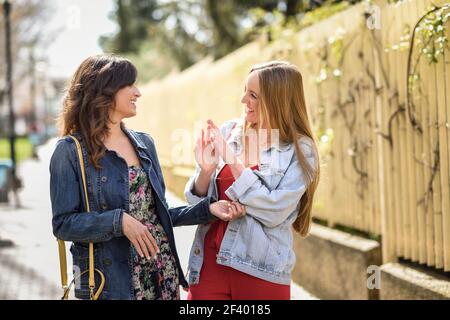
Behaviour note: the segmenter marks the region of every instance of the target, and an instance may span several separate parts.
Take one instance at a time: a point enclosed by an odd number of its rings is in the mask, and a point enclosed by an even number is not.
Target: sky
[[[113,33],[117,30],[116,24],[107,17],[114,8],[113,0],[51,0],[53,6],[55,11],[48,24],[49,30],[61,28],[61,32],[59,32],[55,41],[48,47],[47,52],[49,59],[49,72],[51,76],[64,77],[69,77],[73,74],[80,63],[87,57],[94,54],[103,53],[98,43],[98,38],[102,35]]]

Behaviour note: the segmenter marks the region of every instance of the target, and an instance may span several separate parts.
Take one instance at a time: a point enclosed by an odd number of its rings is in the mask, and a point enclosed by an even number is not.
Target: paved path
[[[19,165],[18,174],[23,179],[24,187],[20,193],[20,199],[24,208],[16,210],[10,206],[0,204],[0,299],[59,299],[61,294],[58,256],[57,251],[57,243],[52,233],[51,226],[51,207],[49,197],[49,176],[48,165],[56,140],[53,139],[38,149],[39,160],[28,160]],[[175,229],[177,247],[183,268],[186,269],[190,247],[196,227],[180,227]],[[316,299],[293,282],[292,289],[292,299]],[[168,191],[167,198],[169,205],[173,206],[184,205],[183,201]],[[71,270],[71,259],[68,249],[68,270]],[[182,290],[182,299],[186,299],[186,293]],[[8,246],[8,242],[12,242],[12,246]]]

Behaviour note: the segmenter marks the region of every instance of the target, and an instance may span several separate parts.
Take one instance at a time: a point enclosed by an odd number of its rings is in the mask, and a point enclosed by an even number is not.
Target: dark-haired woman
[[[73,242],[71,249],[75,274],[88,270],[89,256],[88,242],[94,242],[94,264],[104,275],[107,281],[99,299],[179,299],[179,285],[187,287],[176,251],[172,226],[202,224],[218,218],[225,220],[233,219],[245,213],[239,204],[222,201],[212,203],[211,198],[206,198],[194,206],[186,207],[168,208],[165,197],[165,186],[154,142],[148,134],[133,131],[125,127],[122,120],[136,115],[136,103],[141,94],[135,85],[137,70],[129,60],[112,56],[102,55],[90,57],[81,64],[72,79],[64,103],[64,108],[59,120],[63,138],[58,141],[50,163],[50,183],[53,217],[52,222],[54,235],[60,239]],[[90,213],[85,210],[81,172],[74,141],[69,135],[76,137],[81,143],[85,164]],[[91,294],[87,272],[76,285],[75,296],[81,299],[89,299]],[[96,287],[101,282],[96,272]]]

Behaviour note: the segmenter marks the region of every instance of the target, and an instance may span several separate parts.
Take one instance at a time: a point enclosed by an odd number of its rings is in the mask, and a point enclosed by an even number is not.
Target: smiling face
[[[241,101],[245,106],[245,120],[253,124],[257,124],[259,121],[259,104],[260,94],[259,81],[257,72],[253,71],[248,76],[246,82],[244,94],[242,98],[241,97]]]
[[[118,90],[114,97],[114,108],[110,110],[112,113],[110,117],[115,120],[123,120],[121,119],[132,117],[136,115],[136,108],[137,108],[136,104],[137,100],[141,95],[139,89],[134,85],[130,85],[122,88]]]

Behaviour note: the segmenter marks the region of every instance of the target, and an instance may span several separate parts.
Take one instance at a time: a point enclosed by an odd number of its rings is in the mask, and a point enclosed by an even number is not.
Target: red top
[[[209,247],[219,249],[228,225],[228,221],[217,220],[212,222],[211,226],[206,235],[205,240],[205,244]],[[217,176],[216,181],[218,193],[219,200],[226,200],[230,201],[225,192],[235,181],[230,168],[226,163]],[[256,166],[251,167],[252,170],[258,169],[258,165],[254,165]]]

